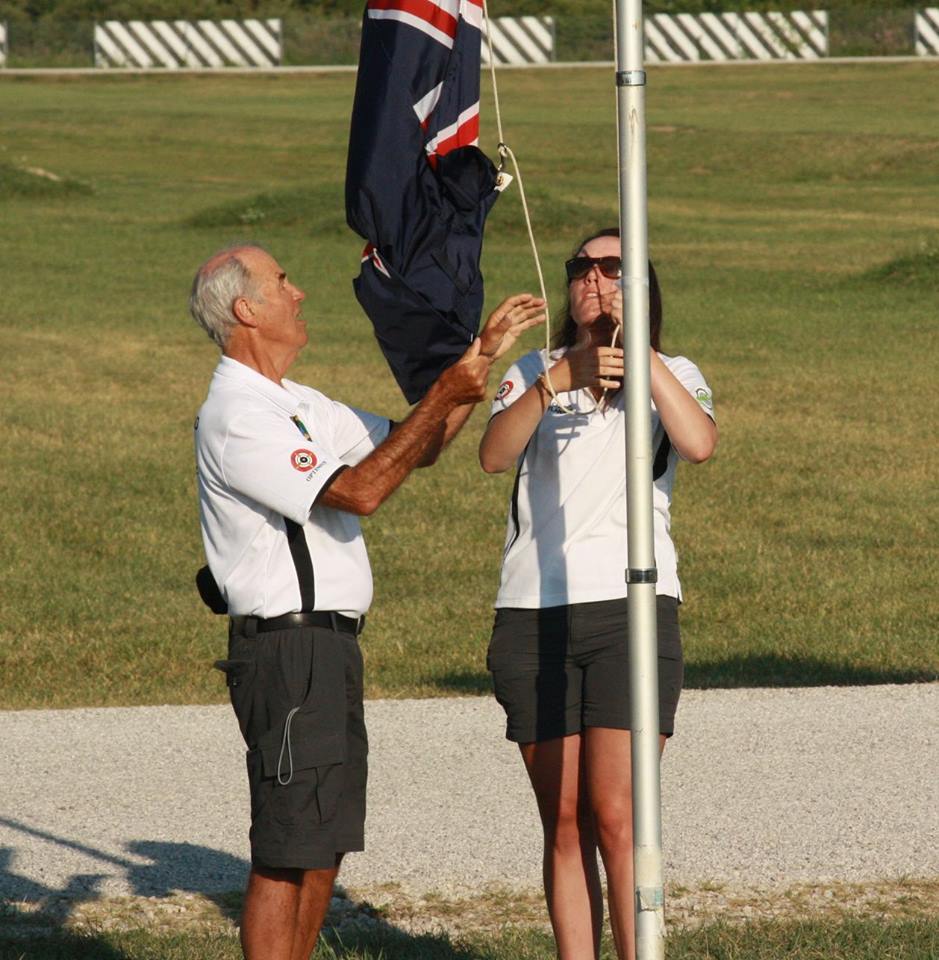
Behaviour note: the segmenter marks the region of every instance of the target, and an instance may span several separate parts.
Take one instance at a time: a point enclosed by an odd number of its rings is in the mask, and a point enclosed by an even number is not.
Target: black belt
[[[274,618],[261,618],[253,616],[231,616],[231,631],[246,636],[273,631],[315,626],[358,636],[364,628],[365,616],[351,618],[333,611],[291,612]]]

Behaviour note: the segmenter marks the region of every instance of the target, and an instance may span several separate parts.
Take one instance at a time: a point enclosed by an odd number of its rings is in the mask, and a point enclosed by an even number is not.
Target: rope
[[[282,786],[289,785],[293,778],[294,769],[290,736],[290,730],[293,718],[300,709],[299,705],[291,709],[287,716],[285,724],[280,752],[278,758],[276,778],[278,783]],[[281,770],[285,749],[287,751],[289,763],[289,772],[286,779],[282,778]]]
[[[511,160],[517,181],[528,235],[539,283],[542,298],[545,304],[545,335],[546,341],[544,365],[544,381],[553,400],[564,413],[572,414],[578,412],[562,402],[551,380],[549,371],[550,345],[550,313],[542,268],[529,212],[521,171],[515,154],[505,141],[502,124],[500,100],[498,90],[487,0],[483,0],[483,12],[486,25],[486,36],[489,54],[489,60],[498,138],[499,170],[504,168],[506,156]]]

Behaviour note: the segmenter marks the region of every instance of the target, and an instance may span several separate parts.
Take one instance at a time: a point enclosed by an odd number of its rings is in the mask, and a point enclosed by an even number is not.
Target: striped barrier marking
[[[654,15],[647,18],[645,25],[645,57],[648,62],[693,62],[703,60],[770,59],[816,59],[828,53],[827,25],[829,17],[825,11],[797,12],[788,13],[749,13]]]
[[[705,13],[698,16],[702,26],[712,34],[716,40],[728,54],[730,59],[743,59],[743,50],[737,38],[725,24],[719,16],[713,13]],[[722,59],[718,55],[712,59]]]
[[[280,65],[282,49],[280,19],[273,18],[264,20],[182,21],[110,21],[94,26],[95,63],[97,67],[124,67],[176,69],[180,68],[261,67]]]
[[[810,12],[796,11],[790,14],[791,20],[804,35],[808,43],[815,51],[819,58],[828,54],[828,15],[826,11],[814,11]]]
[[[916,54],[922,56],[932,56],[939,55],[939,8],[927,8],[916,13],[915,22],[915,35],[916,39],[915,46]]]
[[[553,61],[555,56],[554,18],[550,17],[523,16],[490,18],[488,22],[495,64],[547,63]],[[482,64],[489,64],[489,48],[487,42],[487,21],[482,22]]]

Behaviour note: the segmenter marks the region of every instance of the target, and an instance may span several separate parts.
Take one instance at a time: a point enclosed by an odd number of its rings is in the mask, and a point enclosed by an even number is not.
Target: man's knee
[[[298,868],[270,867],[259,864],[252,864],[249,882],[272,883],[287,883],[299,885],[303,882],[305,870]]]

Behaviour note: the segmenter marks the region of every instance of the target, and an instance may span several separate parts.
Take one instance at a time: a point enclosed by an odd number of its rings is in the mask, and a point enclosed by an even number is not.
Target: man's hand
[[[491,361],[481,353],[481,341],[478,336],[457,363],[446,369],[439,378],[436,385],[453,407],[478,403],[485,397]]]
[[[487,320],[480,337],[482,354],[492,362],[498,359],[514,346],[522,332],[545,321],[544,300],[526,293],[509,296],[494,310]]]

